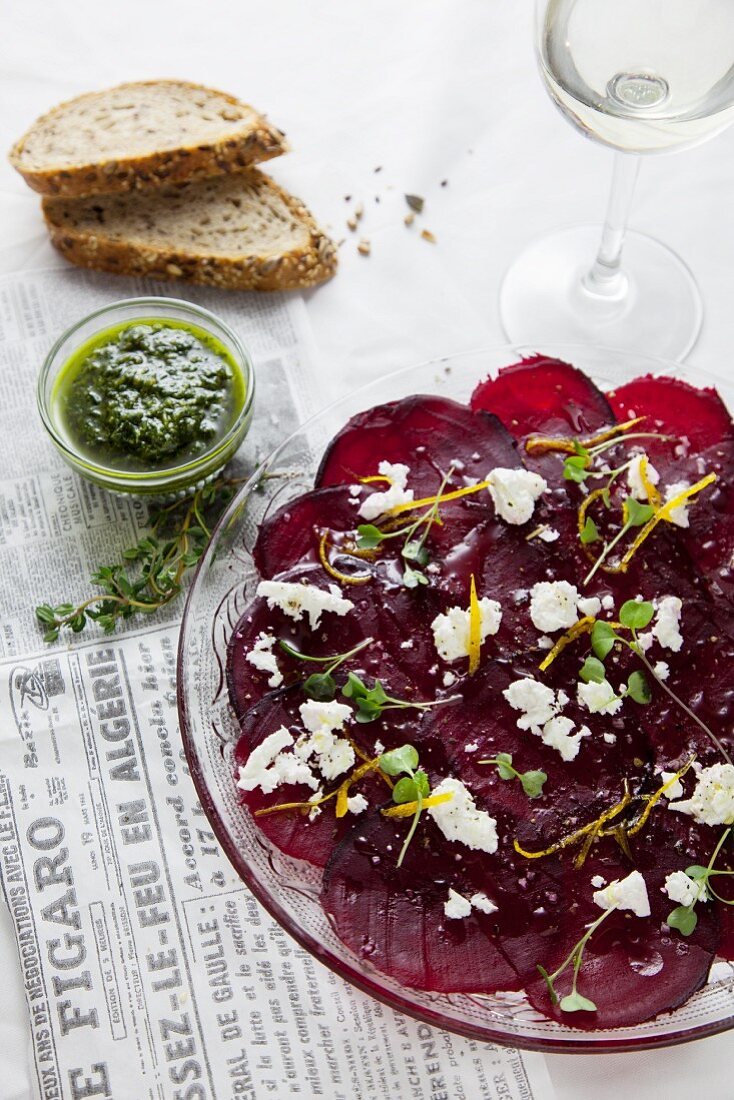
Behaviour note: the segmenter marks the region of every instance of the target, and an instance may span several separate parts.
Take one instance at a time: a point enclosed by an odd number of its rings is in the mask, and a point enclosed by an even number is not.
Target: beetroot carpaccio
[[[604,395],[580,369],[538,355],[479,382],[467,406],[443,397],[417,395],[359,413],[337,434],[324,455],[313,490],[284,505],[262,524],[253,556],[261,578],[255,599],[236,626],[229,645],[226,679],[241,732],[234,775],[244,806],[270,843],[287,856],[322,870],[322,905],[337,935],[363,963],[412,989],[440,993],[524,992],[532,1008],[571,1027],[589,1030],[635,1025],[678,1007],[705,984],[715,956],[732,957],[734,846],[729,834],[734,817],[734,625],[734,425],[718,395],[667,377],[643,377]]]

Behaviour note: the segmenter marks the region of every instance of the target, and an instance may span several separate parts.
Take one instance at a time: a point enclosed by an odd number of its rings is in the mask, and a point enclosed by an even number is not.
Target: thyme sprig
[[[160,508],[151,516],[149,532],[136,544],[123,550],[120,563],[99,567],[90,579],[91,583],[102,591],[79,603],[41,604],[35,608],[36,619],[44,628],[44,642],[56,641],[63,629],[79,634],[90,622],[98,624],[107,635],[113,633],[119,623],[139,614],[149,616],[176,599],[182,591],[185,573],[199,562],[207,546],[213,525],[244,479],[221,477],[183,498]]]

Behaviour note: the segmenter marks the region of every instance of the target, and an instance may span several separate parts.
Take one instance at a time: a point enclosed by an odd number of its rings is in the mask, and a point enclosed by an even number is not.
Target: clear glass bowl
[[[254,368],[249,354],[237,335],[213,313],[188,301],[158,297],[142,297],[121,300],[99,309],[78,321],[61,335],[49,352],[39,374],[37,393],[38,408],[45,427],[62,457],[77,473],[109,491],[161,496],[170,496],[199,487],[214,476],[235,454],[248,430],[252,419],[255,387]],[[193,325],[211,334],[228,350],[242,372],[244,399],[225,435],[201,454],[185,462],[141,471],[132,471],[95,463],[78,451],[60,423],[53,401],[55,383],[64,366],[79,348],[94,336],[114,326],[128,322],[145,320],[179,321]]]
[[[582,1053],[636,1050],[674,1044],[726,1030],[734,1025],[734,967],[725,962],[715,962],[708,985],[676,1011],[635,1027],[583,1033],[539,1015],[522,996],[440,995],[406,989],[356,956],[339,941],[319,903],[320,870],[286,857],[268,843],[238,800],[231,752],[240,733],[228,700],[224,674],[227,643],[236,622],[253,597],[259,579],[250,555],[261,521],[281,505],[310,488],[324,447],[350,416],[373,405],[415,393],[436,393],[466,401],[479,380],[530,353],[531,349],[507,346],[435,360],[388,375],[335,403],[307,423],[272,454],[239,493],[220,522],[195,576],[184,614],[178,657],[178,706],[185,751],[201,803],[222,846],[240,877],[277,921],[309,952],[345,979],[402,1013],[474,1039],[555,1053]],[[729,405],[734,408],[734,387],[695,369],[632,354],[578,346],[543,348],[584,368],[604,390],[644,373],[674,373],[698,385],[716,385]]]

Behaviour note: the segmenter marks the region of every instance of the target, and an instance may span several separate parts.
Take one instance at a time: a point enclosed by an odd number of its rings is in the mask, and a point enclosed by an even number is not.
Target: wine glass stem
[[[581,280],[587,292],[599,297],[612,298],[623,298],[627,290],[627,280],[621,268],[622,250],[628,222],[630,208],[640,165],[640,156],[619,153],[615,153],[612,183],[601,243],[593,266]]]

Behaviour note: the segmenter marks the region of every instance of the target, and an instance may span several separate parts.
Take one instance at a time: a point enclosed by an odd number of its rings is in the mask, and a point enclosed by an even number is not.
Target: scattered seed
[[[379,196],[375,196],[374,199],[375,203],[379,204],[380,202],[381,201]]]
[[[352,232],[356,231],[357,225],[357,221],[356,217],[352,216],[352,217],[348,218],[346,222],[347,226]]]
[[[360,220],[364,213],[364,207],[362,203],[359,203],[355,208],[353,213],[355,219]]]
[[[361,239],[357,247],[359,254],[366,256],[370,255],[371,251],[371,245],[369,240],[365,239]]]
[[[436,243],[436,238],[433,233],[426,229],[421,230],[421,236],[423,239],[432,243]]]
[[[351,201],[352,196],[350,195],[345,195],[344,197],[344,201],[348,202]]]
[[[374,173],[378,173],[382,171],[382,166],[378,166],[373,169]]]
[[[448,179],[444,179],[443,181],[442,179],[440,186],[442,187],[446,187],[448,184]]]
[[[405,199],[410,209],[419,214],[423,211],[424,205],[424,200],[421,196],[410,194],[406,194]]]
[[[412,225],[415,219],[415,214],[411,212],[404,216],[404,225],[408,226]]]

